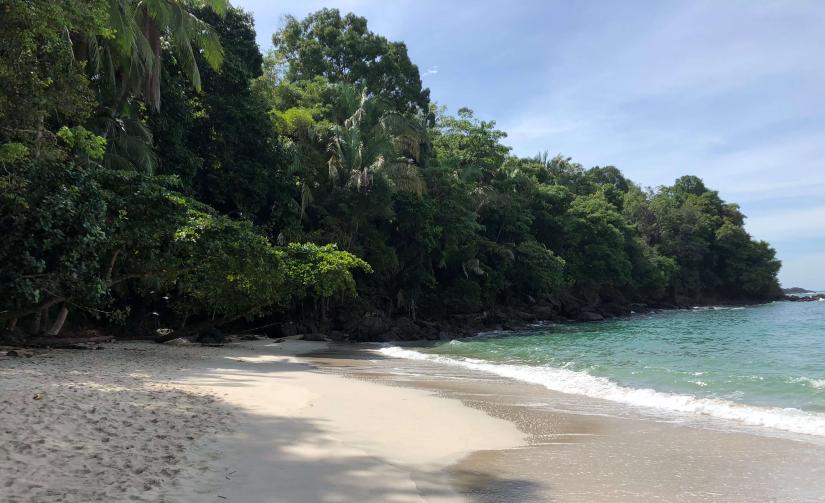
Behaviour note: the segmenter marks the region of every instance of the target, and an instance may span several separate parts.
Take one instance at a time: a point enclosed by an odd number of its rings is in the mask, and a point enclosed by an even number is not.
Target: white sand
[[[383,385],[324,373],[293,356],[319,346],[315,343],[256,341],[219,348],[169,347],[143,343],[111,344],[101,351],[56,351],[48,356],[0,359],[0,500],[11,503],[34,502],[150,501],[155,502],[423,502],[464,501],[449,485],[444,469],[472,451],[513,447],[523,442],[521,433],[510,423],[424,391]]]

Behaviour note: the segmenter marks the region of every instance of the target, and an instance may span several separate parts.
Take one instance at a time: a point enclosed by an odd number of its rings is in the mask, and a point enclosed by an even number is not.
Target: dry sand
[[[101,351],[55,351],[30,358],[0,358],[0,501],[9,503],[127,501],[164,502],[438,502],[465,501],[449,484],[446,468],[472,452],[518,446],[524,437],[513,424],[423,390],[390,387],[313,370],[293,355],[323,347],[316,343],[256,341],[218,348],[127,343],[111,344]]]

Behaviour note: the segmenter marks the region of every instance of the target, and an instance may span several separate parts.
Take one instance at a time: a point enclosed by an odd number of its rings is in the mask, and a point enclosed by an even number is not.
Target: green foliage
[[[511,282],[524,293],[539,298],[550,297],[558,292],[564,285],[563,270],[566,262],[537,241],[526,241],[516,246],[516,258],[511,277]]]
[[[372,272],[371,267],[364,261],[347,252],[341,251],[333,244],[321,246],[310,243],[301,244],[297,243],[291,243],[285,247],[276,251],[276,256],[280,259],[284,273],[288,279],[290,290],[296,298],[307,297],[312,297],[325,299],[339,294],[344,295],[355,295],[355,281],[351,273],[352,270],[358,269],[366,273]]]
[[[102,160],[105,154],[107,142],[105,138],[98,136],[81,126],[76,126],[71,129],[63,125],[56,134],[70,149],[87,156],[91,159],[96,160]]]
[[[4,164],[9,163],[13,163],[21,161],[27,158],[30,154],[29,148],[25,144],[13,142],[11,143],[7,143],[0,145],[0,163]]]
[[[642,190],[613,166],[586,168],[561,155],[518,159],[503,142],[507,134],[462,107],[454,117],[432,105],[404,45],[368,31],[365,19],[326,8],[300,21],[290,17],[274,38],[276,49],[264,58],[256,45],[252,16],[221,1],[62,0],[58,2],[0,1],[0,26],[5,42],[0,53],[0,321],[33,314],[50,304],[60,303],[112,321],[134,323],[159,304],[164,323],[180,326],[229,322],[261,316],[318,317],[342,322],[368,309],[413,318],[491,313],[504,303],[522,307],[536,301],[567,308],[603,302],[666,303],[711,300],[765,300],[778,296],[776,251],[746,234],[743,214],[694,176],[681,177],[671,186]]]
[[[277,58],[286,65],[286,77],[291,81],[311,80],[317,76],[321,76],[334,83],[340,82],[363,85],[372,92],[388,100],[399,112],[427,111],[429,104],[429,89],[423,89],[418,69],[409,59],[405,43],[391,41],[368,30],[366,19],[350,13],[342,17],[338,9],[322,9],[299,21],[292,17],[287,17],[285,26],[272,37],[277,53]]]

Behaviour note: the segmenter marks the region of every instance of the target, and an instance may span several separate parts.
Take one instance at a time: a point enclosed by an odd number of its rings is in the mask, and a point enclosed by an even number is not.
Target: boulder
[[[362,340],[383,340],[390,327],[388,320],[379,314],[369,313],[356,323],[353,332]]]
[[[547,305],[535,305],[531,307],[531,310],[538,320],[551,320],[556,318],[557,316],[556,310],[551,306]]]
[[[294,336],[298,334],[298,325],[294,322],[284,322],[273,325],[272,329],[268,335],[273,338],[277,338],[290,337]]]
[[[226,334],[220,330],[214,327],[211,327],[206,330],[197,334],[196,342],[203,344],[222,344],[226,342]]]
[[[413,340],[419,340],[425,338],[425,332],[414,322],[411,319],[404,317],[392,320],[392,324],[385,337],[386,340],[400,340],[404,341]]]
[[[579,321],[591,322],[594,321],[601,321],[605,318],[600,314],[595,312],[589,311],[584,311],[577,314],[576,320]]]

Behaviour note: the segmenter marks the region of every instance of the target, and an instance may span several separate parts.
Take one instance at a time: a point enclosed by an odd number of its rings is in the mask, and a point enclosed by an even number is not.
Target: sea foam
[[[606,378],[593,376],[584,372],[546,366],[534,366],[493,363],[471,358],[455,358],[424,353],[395,346],[377,349],[381,354],[390,357],[437,362],[490,373],[504,377],[543,386],[551,390],[580,395],[663,411],[698,414],[733,421],[752,426],[764,427],[796,433],[820,436],[825,436],[825,414],[819,414],[792,408],[773,408],[752,406],[724,400],[661,392],[647,388],[639,389],[622,386]]]

